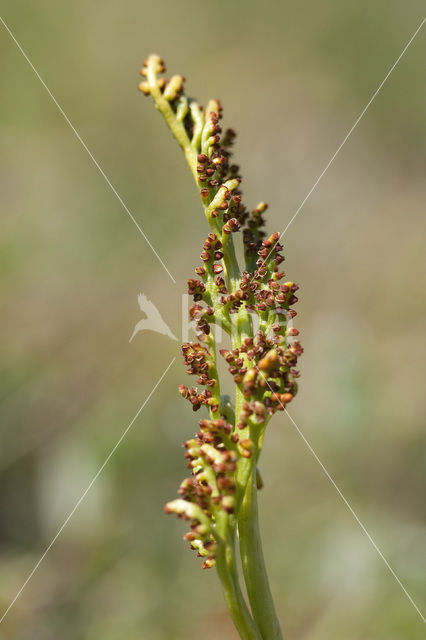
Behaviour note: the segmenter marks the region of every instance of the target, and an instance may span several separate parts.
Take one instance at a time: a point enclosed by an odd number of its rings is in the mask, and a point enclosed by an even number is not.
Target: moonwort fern
[[[190,402],[194,411],[204,408],[207,413],[199,422],[199,429],[195,436],[184,443],[191,475],[182,482],[178,491],[179,498],[168,503],[165,510],[187,520],[191,528],[184,537],[203,560],[203,569],[216,566],[223,588],[226,603],[241,638],[248,640],[279,640],[282,635],[269,586],[262,550],[258,521],[257,492],[261,485],[258,464],[267,425],[275,412],[283,410],[297,392],[297,360],[302,351],[292,320],[297,313],[290,307],[297,302],[296,292],[298,287],[293,281],[282,282],[285,275],[280,266],[283,260],[278,232],[268,236],[264,230],[264,215],[267,205],[261,201],[251,212],[243,205],[239,167],[231,162],[231,149],[235,136],[233,129],[221,130],[222,107],[217,99],[210,100],[205,109],[184,93],[184,79],[180,74],[164,79],[165,66],[160,57],[154,54],[147,58],[141,71],[144,78],[139,87],[144,94],[151,96],[182,149],[195,181],[210,231],[203,245],[200,265],[195,268],[196,278],[188,279],[188,292],[195,299],[189,315],[196,325],[197,341],[182,344],[182,353],[188,374],[196,376],[199,387],[180,385],[180,394]],[[218,354],[226,361],[235,386],[235,401],[221,394],[217,363]],[[231,348],[217,350],[213,325],[217,325],[230,336]],[[239,231],[242,236],[245,266],[241,269],[236,257],[234,239]],[[238,573],[237,548],[239,550],[249,603],[244,600]]]

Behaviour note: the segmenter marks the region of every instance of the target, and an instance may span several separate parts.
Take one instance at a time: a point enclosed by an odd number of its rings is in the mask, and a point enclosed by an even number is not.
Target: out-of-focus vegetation
[[[185,470],[179,443],[196,429],[196,420],[175,389],[184,376],[177,342],[148,331],[127,342],[140,314],[135,296],[141,290],[156,304],[176,335],[181,333],[181,294],[197,260],[206,228],[191,177],[160,117],[137,91],[139,65],[151,50],[163,54],[170,71],[185,73],[189,89],[204,103],[211,96],[223,98],[226,123],[238,130],[236,154],[243,171],[245,201],[254,206],[261,198],[269,202],[269,229],[283,229],[420,22],[424,9],[423,2],[223,2],[57,2],[42,0],[36,3],[5,2],[1,14],[176,279],[175,286],[126,214],[5,30],[1,30],[1,290],[1,365],[0,604],[5,609],[174,355],[179,358],[0,627],[0,638],[27,640],[177,640],[235,638],[214,571],[203,572],[180,538],[184,527],[163,515],[163,503],[172,497]],[[298,322],[304,347],[300,393],[290,412],[419,606],[425,602],[425,310],[425,77],[426,33],[423,29],[285,236],[286,272],[301,284]],[[262,468],[265,486],[260,501],[266,555],[278,608],[289,640],[419,640],[425,636],[423,623],[287,418],[278,415],[268,429]]]

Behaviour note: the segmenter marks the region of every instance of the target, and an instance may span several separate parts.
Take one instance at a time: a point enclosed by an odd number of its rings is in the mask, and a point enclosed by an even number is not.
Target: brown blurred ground
[[[227,3],[65,2],[3,3],[1,14],[178,282],[173,284],[88,157],[7,33],[1,30],[2,90],[1,111],[2,293],[0,503],[0,605],[4,610],[174,355],[179,358],[0,628],[0,638],[31,640],[176,640],[234,638],[214,572],[204,572],[181,540],[182,525],[163,516],[162,504],[173,495],[186,470],[179,443],[195,429],[196,419],[175,391],[184,374],[177,343],[155,333],[141,333],[128,345],[134,324],[141,318],[135,295],[141,290],[153,300],[175,333],[180,333],[180,296],[196,262],[206,228],[191,178],[178,149],[152,105],[136,91],[139,66],[149,51],[162,53],[171,72],[185,73],[189,90],[204,103],[211,95],[223,98],[226,123],[238,129],[236,154],[243,171],[245,203],[270,202],[269,229],[283,229],[422,19],[422,2]],[[299,397],[291,408],[292,415],[421,609],[425,601],[425,310],[425,82],[426,26],[413,44],[285,236],[286,270],[301,285],[298,322],[305,348]],[[285,416],[278,416],[270,426],[262,463],[265,488],[261,496],[262,528],[273,590],[289,640],[416,640],[424,637],[423,623]]]

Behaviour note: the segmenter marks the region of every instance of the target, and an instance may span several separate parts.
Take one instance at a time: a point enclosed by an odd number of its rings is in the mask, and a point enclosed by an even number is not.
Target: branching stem
[[[240,587],[236,565],[235,548],[235,532],[228,532],[226,543],[219,544],[216,559],[217,572],[222,584],[225,601],[235,625],[240,635],[243,640],[263,640],[260,634],[256,624],[251,616],[244,598]]]
[[[268,579],[263,555],[258,516],[256,474],[256,470],[254,466],[247,485],[238,516],[238,524],[241,559],[246,586],[253,615],[263,638],[269,640],[283,640],[279,622],[276,614]]]

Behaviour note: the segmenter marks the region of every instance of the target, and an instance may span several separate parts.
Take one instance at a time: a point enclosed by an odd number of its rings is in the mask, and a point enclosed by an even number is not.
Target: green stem
[[[261,634],[263,640],[282,640],[282,634],[275,610],[264,561],[258,519],[256,475],[256,464],[252,464],[252,471],[238,515],[238,525],[240,544],[240,552],[244,576],[252,612]]]
[[[183,151],[196,183],[198,184],[198,179],[196,170],[197,158],[197,152],[191,144],[184,126],[182,122],[178,120],[168,100],[163,95],[158,85],[157,74],[153,64],[148,64],[147,69],[147,79],[152,97],[153,97],[158,108],[164,117],[170,129]]]
[[[241,591],[235,559],[235,524],[229,523],[232,516],[222,511],[219,506],[215,513],[219,537],[216,559],[217,571],[222,584],[225,601],[231,616],[242,640],[261,640],[261,636],[251,616]],[[216,368],[216,348],[214,334],[210,333],[208,340],[209,348],[214,365],[210,370],[210,374],[216,381],[214,392],[214,397],[220,405],[220,392],[219,379]],[[216,487],[216,479],[213,473],[213,477],[210,481],[211,486]],[[212,418],[217,416],[212,413]]]
[[[237,576],[235,562],[235,547],[233,538],[228,531],[227,541],[218,544],[218,549],[216,557],[216,565],[218,574],[222,584],[225,601],[233,621],[242,640],[262,640],[262,637],[249,611],[242,594]]]

